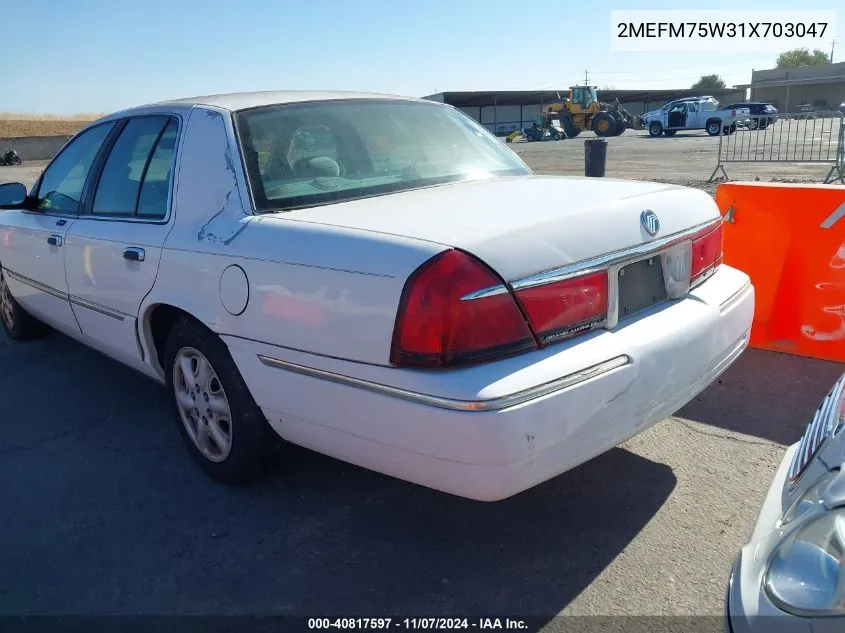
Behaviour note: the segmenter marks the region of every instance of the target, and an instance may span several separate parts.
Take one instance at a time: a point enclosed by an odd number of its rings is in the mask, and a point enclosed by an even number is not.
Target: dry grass
[[[56,136],[73,134],[83,127],[86,123],[96,119],[103,115],[97,113],[80,113],[69,115],[39,114],[29,114],[5,112],[0,112],[0,137]]]

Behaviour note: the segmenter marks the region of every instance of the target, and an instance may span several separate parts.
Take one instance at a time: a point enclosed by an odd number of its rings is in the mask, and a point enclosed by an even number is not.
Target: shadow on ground
[[[137,374],[57,334],[24,346],[0,342],[0,391],[2,395],[0,467],[0,614],[123,614],[275,614],[361,616],[388,614],[503,614],[550,617],[566,606],[625,548],[667,499],[677,482],[669,468],[618,448],[525,494],[494,504],[471,502],[388,478],[302,449],[287,448],[267,481],[241,490],[210,483],[189,460],[166,409],[163,389]]]
[[[748,348],[720,379],[676,414],[676,416],[789,445],[799,440],[805,428],[824,397],[845,370],[843,364]]]

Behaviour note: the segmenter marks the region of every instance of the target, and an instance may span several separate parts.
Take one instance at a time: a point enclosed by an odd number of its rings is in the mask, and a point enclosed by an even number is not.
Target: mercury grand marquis
[[[174,419],[188,450],[209,477],[228,484],[255,479],[282,440],[401,479],[464,497],[493,502],[521,492],[592,459],[675,412],[717,378],[747,348],[755,295],[747,275],[722,263],[722,220],[712,197],[695,189],[642,182],[535,175],[516,154],[467,115],[448,105],[404,97],[342,92],[267,92],[200,97],[152,104],[105,116],[84,128],[63,147],[29,190],[20,182],[0,185],[0,309],[8,337],[21,342],[55,329],[166,385]]]

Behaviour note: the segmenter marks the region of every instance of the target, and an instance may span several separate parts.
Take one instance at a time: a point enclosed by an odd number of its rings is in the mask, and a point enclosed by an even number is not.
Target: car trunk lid
[[[541,272],[636,247],[680,233],[718,218],[718,211],[709,195],[699,190],[664,184],[633,181],[552,176],[525,176],[457,183],[288,212],[276,216],[282,219],[324,224],[397,235],[438,243],[467,251],[485,262],[508,282]],[[652,211],[658,220],[654,235],[650,234],[641,217],[645,211]]]

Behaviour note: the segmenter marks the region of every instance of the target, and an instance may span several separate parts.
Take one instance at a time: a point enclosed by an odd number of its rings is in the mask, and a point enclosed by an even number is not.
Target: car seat
[[[310,158],[304,158],[297,160],[294,164],[292,169],[294,177],[301,178],[328,177],[336,177],[340,175],[341,169],[339,163],[328,156],[317,156]]]

